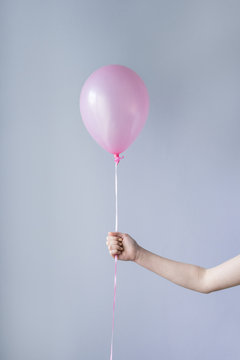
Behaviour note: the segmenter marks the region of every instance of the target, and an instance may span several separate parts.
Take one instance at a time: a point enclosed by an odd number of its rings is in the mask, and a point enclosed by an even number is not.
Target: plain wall
[[[95,143],[85,128],[79,113],[79,94],[84,81],[95,70],[103,65],[120,64],[130,67],[142,77],[149,91],[150,111],[146,125],[137,139],[124,154],[125,158],[119,163],[119,230],[130,234],[144,247],[166,257],[207,267],[211,267],[239,254],[240,222],[240,144],[239,140],[240,86],[240,46],[240,1],[108,0],[29,1],[5,0],[0,5],[1,50],[0,157],[1,164],[0,191],[0,281],[1,285],[0,360],[104,360],[109,358],[112,318],[114,262],[109,255],[105,244],[107,232],[115,229],[114,158]],[[114,343],[114,360],[140,359],[239,360],[240,349],[239,342],[240,286],[206,295],[181,288],[132,263],[118,262],[117,296]]]

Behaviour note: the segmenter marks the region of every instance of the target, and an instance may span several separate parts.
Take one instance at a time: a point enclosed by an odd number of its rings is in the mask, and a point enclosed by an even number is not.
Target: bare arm
[[[159,256],[140,247],[135,262],[140,265],[173,282],[174,283],[186,288],[203,293],[208,293],[219,290],[238,285],[240,285],[240,255],[237,256],[217,266],[207,269],[194,265],[175,261]]]
[[[208,293],[238,285],[240,285],[240,255],[237,256],[217,266],[207,269],[195,265],[183,263],[159,256],[139,246],[135,240],[130,235],[118,232],[108,233],[107,242],[111,256],[118,255],[119,260],[130,260],[176,284],[195,291],[203,293]]]

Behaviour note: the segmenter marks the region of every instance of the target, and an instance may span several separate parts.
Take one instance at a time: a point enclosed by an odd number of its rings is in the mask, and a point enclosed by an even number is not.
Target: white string
[[[116,205],[115,212],[115,230],[117,233],[118,229],[118,189],[117,172],[117,167],[118,165],[116,161],[115,163],[115,207]]]
[[[115,265],[114,284],[114,292],[113,309],[113,313],[112,330],[111,343],[110,360],[112,360],[113,354],[113,344],[114,326],[114,322],[115,308],[116,294],[116,290],[117,272],[117,263],[118,257],[119,256],[115,255]],[[115,232],[119,231],[118,230],[118,192],[117,173],[117,167],[118,165],[116,161],[115,164]]]

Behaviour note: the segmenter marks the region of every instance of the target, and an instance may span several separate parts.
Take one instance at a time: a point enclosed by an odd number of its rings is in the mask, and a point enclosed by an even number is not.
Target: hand
[[[134,239],[129,235],[125,233],[117,232],[108,232],[108,234],[106,244],[108,247],[110,255],[114,258],[116,254],[117,255],[119,260],[130,261],[136,261],[140,251],[140,247]]]

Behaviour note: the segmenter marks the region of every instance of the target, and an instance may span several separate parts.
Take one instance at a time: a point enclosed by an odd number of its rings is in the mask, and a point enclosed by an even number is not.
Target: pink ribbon
[[[112,326],[112,330],[111,347],[110,360],[112,360],[113,350],[113,343],[114,327],[114,318],[115,310],[116,294],[116,288],[117,272],[117,263],[118,257],[116,254],[115,259],[115,267],[114,284],[114,292],[113,309],[113,315]]]

